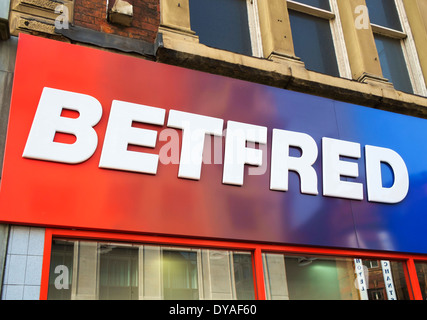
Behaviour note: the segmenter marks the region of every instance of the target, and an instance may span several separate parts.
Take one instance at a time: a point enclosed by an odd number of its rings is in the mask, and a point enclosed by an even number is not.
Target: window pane
[[[200,42],[206,45],[216,48],[223,49],[234,52],[248,55],[252,55],[251,42],[248,20],[247,4],[246,0],[189,0],[191,28],[199,37]]]
[[[330,11],[330,7],[329,0],[296,0],[296,2],[309,5],[315,7],[326,10]]]
[[[396,6],[394,0],[365,0],[369,11],[370,22],[375,24],[396,30],[402,31],[402,29],[399,17]]]
[[[191,252],[171,250],[163,250],[163,279],[164,299],[174,299],[195,300],[199,300],[197,261],[197,252]]]
[[[339,76],[339,73],[329,21],[291,10],[289,12],[295,53],[305,64],[307,69],[335,76]]]
[[[67,300],[71,299],[71,291],[73,264],[74,243],[69,241],[56,240],[52,242],[51,256],[48,292],[48,299],[53,300]]]
[[[99,299],[104,300],[138,300],[138,248],[121,247],[116,245],[100,245],[99,250],[100,268]]]
[[[128,300],[137,299],[173,299],[180,300],[215,299],[219,300],[232,299],[255,299],[252,263],[252,255],[248,252],[237,252],[225,250],[215,250],[191,248],[168,247],[152,245],[140,245],[117,243],[107,243],[91,241],[67,241],[55,239],[52,244],[52,252],[48,293],[48,299],[116,299]]]
[[[266,294],[268,299],[301,300],[349,300],[372,299],[409,299],[406,283],[403,274],[402,263],[385,261],[384,264],[369,264],[377,267],[370,269],[361,259],[317,257],[296,257],[279,254],[263,254]]]
[[[407,67],[403,53],[401,44],[400,40],[396,39],[389,38],[381,35],[375,35],[375,41],[379,56],[382,70],[383,76],[393,83],[394,87],[398,90],[405,91],[403,92],[413,93],[413,91]]]
[[[424,263],[415,263],[416,267],[419,284],[421,289],[423,301],[427,299],[427,263],[423,262]]]
[[[252,265],[252,261],[251,254],[247,253],[234,253],[233,258],[234,276],[235,280],[236,294],[237,299],[242,300],[255,300],[255,293],[253,279]]]
[[[363,260],[363,264],[366,268],[364,273],[366,282],[368,284],[367,291],[369,300],[410,300],[409,295],[404,274],[402,262],[383,260]]]

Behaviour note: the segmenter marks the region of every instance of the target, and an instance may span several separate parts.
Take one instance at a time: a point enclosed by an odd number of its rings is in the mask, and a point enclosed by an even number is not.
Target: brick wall
[[[109,10],[114,4],[115,0],[75,0],[74,11],[74,25],[88,28],[94,30],[142,40],[154,43],[160,22],[160,7],[159,0],[127,0],[133,7],[133,19],[131,27],[126,27],[109,23],[107,19],[107,1]]]

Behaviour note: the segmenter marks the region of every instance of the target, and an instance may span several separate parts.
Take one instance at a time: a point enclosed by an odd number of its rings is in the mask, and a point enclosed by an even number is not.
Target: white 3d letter
[[[169,111],[168,127],[178,128],[183,130],[182,140],[182,144],[178,177],[198,180],[200,179],[204,145],[205,135],[211,135],[222,136],[223,124],[223,120],[221,119],[205,116],[184,112],[173,110]]]
[[[301,193],[316,195],[318,194],[317,183],[317,176],[316,172],[312,166],[316,160],[318,155],[317,145],[313,138],[307,134],[284,130],[273,129],[271,167],[270,190],[288,191],[289,171],[294,171],[298,173],[300,178],[300,187]],[[290,146],[300,148],[302,153],[300,157],[290,157],[289,152]]]
[[[340,156],[348,157],[358,159],[361,155],[360,144],[351,142],[328,138],[322,138],[323,180],[323,195],[350,199],[363,200],[363,185],[360,183],[340,180],[341,176],[357,178],[359,174],[358,165],[359,164],[341,160]]]
[[[158,160],[159,156],[155,154],[131,151],[127,150],[129,144],[154,148],[156,144],[157,135],[157,131],[132,127],[132,121],[147,123],[157,125],[164,125],[165,110],[163,109],[137,104],[114,100],[111,107],[110,115],[103,148],[100,160],[99,167],[113,169],[153,174],[157,173]]]
[[[98,100],[88,95],[44,87],[28,138],[22,157],[42,160],[53,161],[73,164],[82,162],[90,158],[96,150],[98,139],[96,132],[93,128],[99,121],[102,115],[102,107]],[[53,141],[57,132],[70,134],[76,136],[76,141],[72,144],[62,143]],[[79,117],[74,119],[60,116],[63,109],[69,109],[79,112]]]
[[[368,201],[388,203],[397,203],[403,200],[407,195],[409,188],[409,178],[407,168],[402,158],[394,150],[367,145],[365,148],[367,185],[368,197]],[[394,182],[391,188],[384,188],[382,184],[381,163],[385,163],[389,164],[393,171],[394,177]]]
[[[223,184],[243,185],[244,175],[244,165],[246,164],[258,166],[262,166],[262,150],[254,149],[246,147],[246,142],[251,142],[263,144],[267,144],[267,128],[260,126],[231,121],[227,121],[226,139],[224,160],[223,179]]]

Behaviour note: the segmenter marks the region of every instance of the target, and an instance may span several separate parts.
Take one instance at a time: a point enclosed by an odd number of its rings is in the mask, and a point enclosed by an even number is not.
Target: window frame
[[[402,0],[394,0],[402,30],[402,31],[397,30],[372,23],[370,23],[374,37],[377,34],[393,39],[400,40],[402,51],[405,61],[413,91],[413,93],[423,96],[427,96],[427,90],[425,80],[422,71],[414,40],[405,9],[404,4]]]
[[[344,36],[341,20],[340,18],[337,0],[329,0],[330,7],[331,11],[322,9],[298,2],[298,0],[286,0],[287,4],[288,10],[292,10],[329,21],[332,38],[334,45],[334,49],[339,73],[339,77],[347,79],[352,79],[352,74],[346,46]]]
[[[327,248],[306,246],[290,245],[262,244],[258,243],[186,238],[154,235],[126,234],[111,232],[45,228],[45,234],[43,260],[40,290],[40,300],[47,300],[48,292],[52,240],[55,238],[66,238],[72,240],[92,240],[117,242],[128,242],[148,245],[177,246],[182,246],[188,248],[199,248],[242,251],[251,253],[256,300],[265,300],[266,296],[264,280],[263,257],[263,253],[277,253],[293,255],[311,255],[343,257],[366,259],[391,260],[402,260],[406,280],[411,300],[422,300],[422,295],[418,280],[415,262],[427,262],[427,255],[417,254],[409,254],[393,252],[373,251],[358,249]]]
[[[249,30],[251,41],[252,53],[252,57],[263,58],[263,52],[261,32],[260,22],[259,19],[258,0],[246,0],[248,13],[248,18]]]

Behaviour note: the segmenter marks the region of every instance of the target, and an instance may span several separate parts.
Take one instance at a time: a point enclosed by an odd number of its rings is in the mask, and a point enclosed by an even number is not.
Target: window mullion
[[[259,58],[263,57],[263,51],[261,34],[259,18],[258,7],[257,0],[247,0],[248,21],[252,48],[252,55]]]
[[[287,3],[288,9],[289,9],[314,16],[321,18],[330,20],[335,18],[335,14],[333,12],[326,10],[314,7],[304,4],[290,0],[288,0]]]
[[[266,292],[265,287],[263,266],[262,251],[260,247],[256,247],[254,251],[253,252],[253,269],[255,281],[254,281],[256,293],[256,299],[261,300],[266,300]]]
[[[376,34],[379,34],[385,36],[396,39],[405,39],[407,36],[407,34],[401,31],[396,30],[392,29],[372,23],[371,24],[372,31]]]
[[[345,43],[343,30],[339,14],[335,14],[335,18],[330,20],[330,24],[337,60],[340,76],[344,78],[350,79],[352,78],[352,74],[349,61],[346,45]],[[338,13],[339,11],[338,5],[336,1],[332,0],[330,3],[332,11]]]
[[[411,83],[414,89],[414,93],[422,95],[427,97],[427,90],[425,81],[417,52],[417,50],[408,19],[406,15],[403,2],[400,0],[396,0],[395,2],[402,26],[406,36],[402,41],[402,46],[410,77]]]

